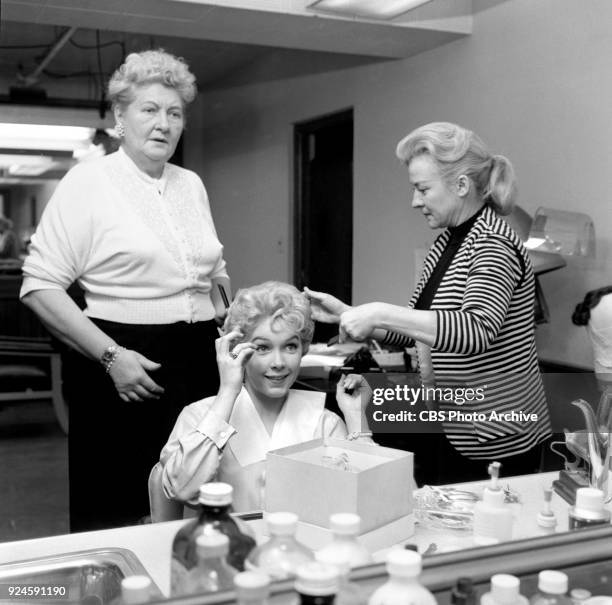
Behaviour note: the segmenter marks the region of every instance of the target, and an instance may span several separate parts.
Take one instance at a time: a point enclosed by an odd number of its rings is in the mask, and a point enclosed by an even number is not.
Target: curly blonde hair
[[[513,208],[517,193],[514,170],[510,161],[502,155],[492,155],[483,142],[474,132],[452,123],[444,122],[435,122],[423,126],[413,131],[397,144],[396,155],[407,166],[415,156],[427,154],[435,161],[443,178],[450,184],[461,175],[465,175],[474,183],[477,193],[482,197],[483,201],[491,206],[501,215],[509,215]]]
[[[166,52],[162,49],[158,49],[129,54],[122,65],[114,72],[109,81],[108,88],[108,96],[114,109],[116,105],[125,106],[129,104],[133,98],[134,88],[145,84],[160,83],[177,91],[184,105],[193,101],[197,93],[196,79],[183,59]]]
[[[268,318],[272,319],[271,325],[273,330],[291,329],[299,335],[303,350],[307,349],[312,340],[314,329],[314,322],[311,315],[310,304],[305,294],[290,284],[276,281],[269,281],[251,287],[238,290],[228,312],[224,325],[224,332],[228,333],[234,330],[240,331],[244,336],[243,340],[248,340],[258,325]]]

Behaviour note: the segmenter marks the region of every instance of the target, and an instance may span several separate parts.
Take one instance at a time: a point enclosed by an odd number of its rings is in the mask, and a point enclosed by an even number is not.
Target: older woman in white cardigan
[[[36,312],[52,333],[68,346],[64,360],[65,395],[70,409],[69,459],[71,531],[79,531],[133,523],[148,512],[147,476],[178,414],[187,403],[217,391],[218,379],[214,348],[216,320],[224,315],[221,287],[229,298],[229,280],[204,185],[197,174],[169,163],[184,129],[186,107],[196,96],[195,79],[183,61],[158,49],[129,55],[110,80],[108,90],[121,143],[118,152],[76,166],[61,180],[40,221],[24,266],[22,301]],[[86,307],[82,311],[65,292],[75,280],[84,291]]]

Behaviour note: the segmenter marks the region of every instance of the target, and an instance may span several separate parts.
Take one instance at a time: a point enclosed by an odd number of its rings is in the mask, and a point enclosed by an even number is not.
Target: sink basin
[[[120,595],[122,578],[132,575],[149,575],[134,553],[127,549],[115,548],[106,548],[80,551],[0,565],[0,584],[24,584],[45,585],[47,591],[55,591],[55,599],[50,594],[48,600],[38,595],[35,602],[39,605],[45,604],[80,605],[105,605]],[[162,594],[153,582],[152,597],[161,598]],[[2,594],[0,598],[7,598],[8,594]]]

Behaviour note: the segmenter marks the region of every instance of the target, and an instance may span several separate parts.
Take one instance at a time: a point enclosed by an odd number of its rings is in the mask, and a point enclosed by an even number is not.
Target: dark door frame
[[[305,139],[318,130],[334,125],[349,122],[353,123],[354,117],[354,111],[352,107],[316,118],[294,123],[294,234],[293,257],[293,282],[300,290],[305,286],[301,272],[302,267],[303,233],[304,187],[304,165],[308,159],[304,157]],[[351,300],[345,301],[350,304]]]
[[[12,210],[12,193],[11,189],[7,186],[0,186],[0,193],[3,197],[3,204],[2,213],[6,218],[11,218]]]

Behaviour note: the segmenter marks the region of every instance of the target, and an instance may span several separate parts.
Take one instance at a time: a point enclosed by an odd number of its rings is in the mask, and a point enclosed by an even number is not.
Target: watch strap
[[[124,348],[117,345],[111,345],[105,349],[100,359],[101,364],[105,367],[106,373],[109,373],[111,368],[115,362],[117,358],[124,349]]]

